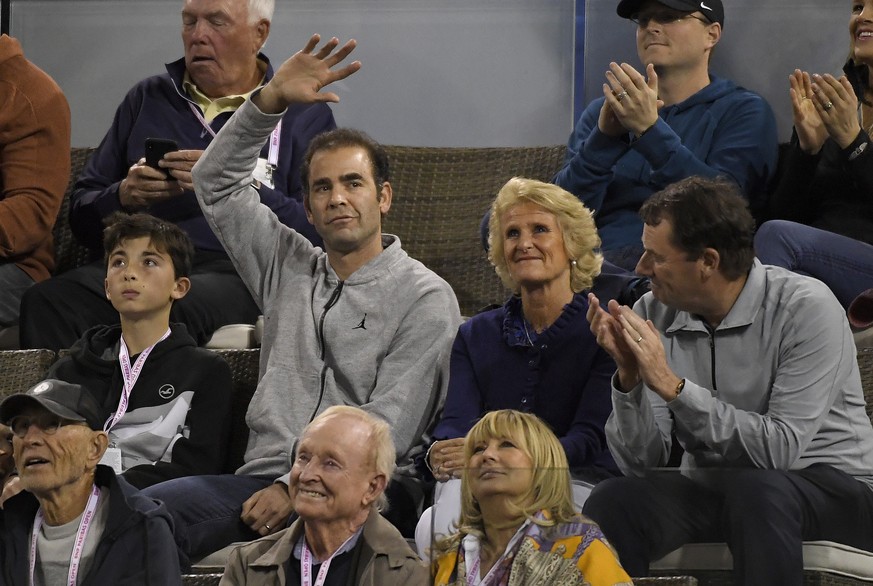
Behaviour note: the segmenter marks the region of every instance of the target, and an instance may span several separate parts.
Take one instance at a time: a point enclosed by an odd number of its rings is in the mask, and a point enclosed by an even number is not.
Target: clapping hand
[[[810,74],[797,69],[789,77],[790,88],[789,90],[792,106],[793,121],[800,147],[806,154],[817,154],[828,137],[828,132],[813,100],[813,92]]]
[[[612,136],[618,136],[626,131],[640,136],[657,122],[659,109],[664,105],[658,97],[658,77],[653,65],[648,64],[645,77],[630,65],[626,63],[619,64],[612,62],[606,74],[607,82],[603,84],[605,101],[600,113],[598,124],[602,133]]]
[[[628,391],[639,383],[640,377],[637,359],[628,343],[634,343],[633,339],[629,342],[625,337],[622,325],[619,322],[617,317],[620,313],[620,306],[614,300],[610,301],[607,308],[602,307],[598,298],[592,293],[588,294],[589,307],[586,316],[590,326],[590,330],[595,337],[597,342],[615,361],[618,368],[619,382],[623,390]]]
[[[846,76],[842,76],[838,79],[829,74],[822,75],[814,74],[812,80],[813,103],[830,137],[843,149],[847,148],[855,139],[861,130],[858,118],[858,100],[851,85]]]
[[[789,77],[793,119],[795,129],[801,149],[808,154],[817,154],[829,136],[842,148],[846,148],[854,141],[861,129],[857,118],[858,100],[851,85],[846,77],[842,76],[838,79],[829,74],[822,75],[805,72],[798,69]]]

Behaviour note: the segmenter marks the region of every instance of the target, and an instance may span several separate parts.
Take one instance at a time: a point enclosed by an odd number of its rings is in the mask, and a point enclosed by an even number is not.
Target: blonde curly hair
[[[488,237],[489,251],[488,258],[505,285],[515,293],[519,293],[519,286],[512,278],[505,259],[503,231],[500,223],[503,215],[512,208],[523,203],[535,204],[554,215],[560,228],[566,253],[575,263],[570,266],[570,288],[576,293],[591,288],[594,279],[600,272],[603,258],[599,251],[601,241],[591,212],[575,196],[556,185],[526,178],[514,177],[501,188],[492,204]]]

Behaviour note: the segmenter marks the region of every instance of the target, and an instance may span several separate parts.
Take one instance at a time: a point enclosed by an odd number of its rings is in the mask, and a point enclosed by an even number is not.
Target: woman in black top
[[[873,286],[873,149],[869,135],[873,126],[873,92],[870,87],[870,70],[873,65],[873,0],[853,1],[849,24],[850,40],[850,55],[841,77],[813,74],[797,70],[789,77],[794,126],[794,134],[786,152],[780,180],[771,200],[773,216],[780,219],[762,224],[755,239],[756,254],[762,262],[781,266],[815,277],[827,283],[845,308],[860,292]]]

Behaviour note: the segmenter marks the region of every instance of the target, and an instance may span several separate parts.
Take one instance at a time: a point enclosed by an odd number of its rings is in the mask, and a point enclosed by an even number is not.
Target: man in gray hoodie
[[[381,233],[381,216],[388,212],[393,198],[384,149],[361,132],[343,129],[322,134],[311,142],[302,167],[305,214],[324,240],[324,251],[281,223],[269,209],[259,203],[257,182],[251,177],[261,148],[286,110],[301,103],[339,100],[334,93],[318,93],[321,88],[358,70],[359,62],[330,71],[355,48],[352,40],[337,51],[338,41],[334,38],[317,51],[318,35],[279,69],[273,79],[240,108],[215,139],[193,170],[193,182],[203,213],[265,315],[258,387],[247,410],[250,432],[244,465],[233,475],[178,479],[151,487],[147,494],[165,501],[176,519],[176,540],[189,558],[216,550],[233,541],[247,540],[282,529],[291,511],[286,479],[293,462],[294,446],[308,422],[331,405],[355,405],[388,421],[396,444],[397,470],[387,494],[394,503],[408,502],[417,489],[412,463],[444,399],[448,372],[448,352],[461,319],[456,298],[446,282],[403,251],[398,237]],[[166,156],[167,166],[184,165],[185,150]]]

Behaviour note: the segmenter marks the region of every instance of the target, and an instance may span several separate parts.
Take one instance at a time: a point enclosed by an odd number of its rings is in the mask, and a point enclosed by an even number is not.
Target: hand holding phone
[[[144,209],[157,202],[180,195],[185,191],[169,170],[159,167],[159,163],[167,154],[179,150],[176,141],[165,139],[145,138],[145,157],[134,163],[130,168],[127,175],[120,183],[118,189],[118,196],[122,208],[129,211]],[[148,167],[160,171],[163,179],[156,178],[153,172],[145,168]],[[146,165],[141,164],[144,159]]]
[[[167,153],[179,150],[176,141],[169,139],[146,138],[145,143],[145,153],[146,165],[162,171],[166,174],[168,178],[171,178],[168,170],[159,167],[159,162]]]

